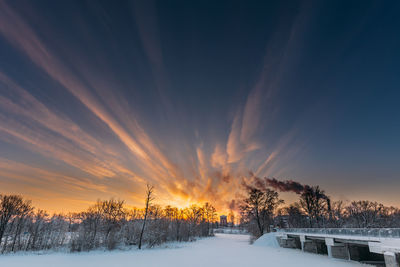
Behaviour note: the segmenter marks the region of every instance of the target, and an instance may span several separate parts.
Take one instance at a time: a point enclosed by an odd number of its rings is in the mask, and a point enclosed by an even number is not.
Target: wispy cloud
[[[122,192],[126,195],[132,194],[131,200],[135,204],[141,204],[137,194],[146,182],[156,185],[159,190],[159,199],[167,201],[173,200],[176,204],[212,200],[218,205],[225,208],[238,194],[243,177],[248,174],[248,160],[254,153],[267,151],[267,147],[276,149],[263,154],[266,159],[257,159],[257,174],[265,172],[277,159],[283,150],[287,150],[294,132],[283,138],[276,146],[261,141],[260,137],[268,126],[265,111],[275,111],[276,105],[274,95],[279,88],[283,71],[287,65],[287,49],[291,48],[296,28],[295,24],[281,36],[275,36],[267,47],[262,69],[245,101],[237,109],[228,136],[218,142],[211,148],[203,144],[201,135],[196,137],[200,144],[190,144],[183,152],[159,142],[163,134],[162,128],[157,139],[144,127],[137,112],[118,92],[121,86],[108,77],[100,75],[91,69],[90,64],[77,60],[73,69],[62,60],[57,49],[43,39],[44,34],[36,31],[20,14],[4,1],[0,1],[0,33],[13,47],[17,49],[54,82],[73,97],[92,116],[101,122],[101,126],[93,130],[110,133],[107,138],[92,134],[74,119],[68,116],[56,107],[50,107],[4,73],[0,73],[0,86],[9,90],[0,90],[0,139],[24,148],[43,157],[49,161],[40,166],[35,166],[12,159],[0,159],[0,177],[9,184],[16,183],[26,184],[29,190],[41,192],[48,188],[45,184],[57,184],[61,189],[55,193],[60,198],[76,192],[75,201],[84,201],[82,194],[86,191],[103,195],[115,196]],[[139,35],[144,49],[149,60],[159,93],[169,116],[176,116],[166,94],[168,81],[163,59],[155,10],[151,3],[134,7]],[[68,175],[44,168],[55,162],[61,162],[74,170],[74,175]],[[286,46],[276,49],[282,38],[286,40]],[[176,162],[173,153],[180,153],[181,162]],[[176,140],[184,147],[189,143],[185,140]],[[29,172],[39,179],[35,181],[28,176]],[[153,14],[150,18],[142,14]],[[279,66],[277,70],[271,67]]]
[[[59,83],[74,96],[112,131],[138,161],[136,165],[141,166],[141,171],[149,182],[156,183],[168,192],[175,193],[183,190],[176,186],[176,181],[181,181],[185,179],[178,167],[169,160],[135,119],[135,115],[128,110],[121,109],[115,98],[107,93],[111,90],[103,86],[96,81],[96,77],[86,75],[86,81],[81,80],[51,52],[35,33],[33,29],[4,1],[1,1],[0,31],[6,39],[24,52],[36,65],[42,69],[52,78]],[[19,96],[30,102],[32,111],[28,111],[27,107],[22,107],[6,98],[0,98],[8,112],[25,116],[30,122],[35,121],[41,125],[32,129],[15,120],[4,117],[1,130],[36,152],[52,156],[97,177],[110,177],[118,175],[122,171],[128,172],[134,177],[138,177],[126,167],[118,166],[117,159],[113,160],[114,164],[110,163],[110,155],[104,155],[104,146],[98,141],[84,133],[79,127],[67,119],[58,117],[48,110],[44,105],[40,103],[25,91],[14,84],[4,74],[0,77],[4,83],[17,89]],[[86,84],[92,85],[101,96],[108,95],[107,104],[114,109],[114,114],[110,113],[97,96],[93,94]],[[66,142],[48,132],[39,130],[42,126],[61,135],[70,141],[75,142],[75,146],[71,146]],[[98,158],[99,153],[103,156]],[[93,164],[86,164],[92,161]]]

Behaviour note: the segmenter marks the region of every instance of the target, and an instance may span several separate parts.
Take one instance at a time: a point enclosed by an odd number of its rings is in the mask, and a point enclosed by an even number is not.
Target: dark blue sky
[[[96,199],[115,196],[127,199],[130,204],[138,204],[146,181],[158,185],[160,202],[174,201],[177,206],[205,200],[218,201],[221,208],[238,194],[238,186],[251,170],[258,176],[273,176],[279,179],[292,179],[303,183],[318,184],[331,196],[348,200],[367,198],[398,206],[400,133],[400,51],[400,3],[395,1],[104,1],[17,1],[0,1],[0,191],[25,194],[44,207],[53,210],[77,209]],[[297,196],[283,195],[290,201]]]

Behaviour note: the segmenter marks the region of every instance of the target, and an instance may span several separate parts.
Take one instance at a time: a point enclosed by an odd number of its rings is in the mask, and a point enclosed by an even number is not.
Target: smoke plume
[[[323,190],[320,190],[318,186],[317,187],[313,187],[309,185],[303,185],[297,182],[292,180],[280,181],[274,178],[264,178],[267,185],[273,187],[273,188],[282,192],[293,192],[297,194],[305,194],[309,193],[314,194],[318,194],[318,197],[327,200],[329,207],[330,205],[330,198],[325,194]]]
[[[293,192],[297,194],[301,194],[305,191],[312,187],[308,186],[310,185],[303,185],[299,183],[292,180],[280,181],[274,178],[265,178],[266,183],[270,186],[282,192]]]

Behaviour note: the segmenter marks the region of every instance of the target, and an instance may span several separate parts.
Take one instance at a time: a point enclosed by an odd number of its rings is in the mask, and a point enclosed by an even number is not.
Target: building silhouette
[[[220,218],[220,226],[225,227],[228,225],[227,220],[227,216],[223,215],[221,215]]]

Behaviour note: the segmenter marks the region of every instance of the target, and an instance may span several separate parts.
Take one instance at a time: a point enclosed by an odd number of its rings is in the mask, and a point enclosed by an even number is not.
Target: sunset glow
[[[382,39],[381,43],[366,44],[364,29],[372,27],[368,19],[369,9],[351,16],[346,13],[342,23],[320,14],[329,14],[329,7],[318,4],[312,8],[300,3],[292,10],[277,4],[267,8],[242,13],[239,5],[232,4],[237,12],[228,15],[216,8],[216,14],[201,16],[204,7],[199,2],[193,7],[187,3],[175,9],[162,2],[142,1],[138,3],[122,2],[120,6],[111,6],[111,1],[96,5],[91,1],[42,5],[40,1],[0,1],[0,193],[20,194],[33,201],[35,206],[53,212],[82,211],[99,199],[124,199],[129,206],[143,207],[146,184],[155,185],[156,204],[183,207],[211,202],[221,214],[233,209],[232,201],[241,197],[244,182],[251,180],[252,176],[295,180],[303,183],[320,185],[331,197],[348,200],[368,198],[390,205],[400,205],[397,192],[400,184],[398,163],[400,159],[398,91],[400,53],[385,55],[389,47],[399,47],[399,39],[385,43],[386,31],[373,28],[370,39]],[[283,192],[286,203],[290,203],[298,196]],[[370,61],[364,59],[369,50],[377,51]],[[362,47],[349,57],[354,46]],[[346,75],[353,69],[359,69],[356,74]]]

